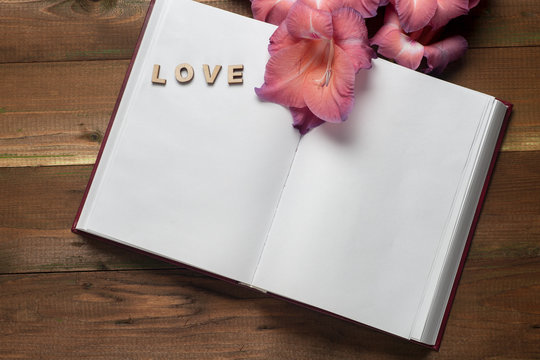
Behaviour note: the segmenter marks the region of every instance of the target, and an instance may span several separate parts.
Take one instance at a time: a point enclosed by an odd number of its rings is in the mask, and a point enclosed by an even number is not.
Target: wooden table
[[[540,358],[540,2],[536,0],[486,0],[467,17],[457,20],[452,28],[467,36],[471,48],[463,60],[453,66],[442,78],[514,102],[515,108],[492,181],[439,353],[395,338],[179,268],[96,241],[73,235],[69,230],[79,204],[137,38],[149,0],[0,0],[0,227],[0,359],[233,359],[248,358],[275,359],[429,358],[462,359],[470,358],[513,359]],[[250,16],[248,0],[204,0],[209,4]]]

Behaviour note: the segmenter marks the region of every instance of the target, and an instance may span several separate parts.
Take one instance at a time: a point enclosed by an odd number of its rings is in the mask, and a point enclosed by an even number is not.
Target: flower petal
[[[289,11],[293,4],[294,4],[295,0],[279,0],[269,14],[267,18],[266,22],[278,25],[285,19]]]
[[[321,10],[333,11],[341,8],[345,8],[349,7],[354,9],[360,13],[363,18],[369,18],[373,17],[377,14],[377,10],[381,4],[385,0],[325,0],[318,2],[321,4],[317,7],[323,9]]]
[[[434,15],[437,9],[437,0],[395,0],[397,12],[399,16],[400,22],[405,32],[409,33],[420,29],[426,26]]]
[[[481,0],[470,0],[469,3],[469,10],[477,6],[480,1]]]
[[[467,41],[461,36],[454,36],[424,47],[424,54],[427,60],[428,67],[425,72],[427,73],[434,72],[438,73],[444,70],[449,63],[458,59],[464,54],[467,48]]]
[[[373,48],[365,44],[360,45],[355,43],[351,41],[341,42],[338,46],[349,54],[356,53],[357,55],[352,59],[355,72],[357,72],[361,69],[370,69],[372,66],[371,60],[377,58],[376,53]]]
[[[399,17],[393,5],[389,5],[385,7],[384,21],[384,25],[382,26],[387,26],[395,28],[400,30],[401,32],[401,26],[400,22]]]
[[[268,48],[270,55],[272,55],[283,48],[291,46],[295,44],[301,40],[296,39],[291,36],[290,35],[286,25],[286,22],[282,22],[274,32],[270,38],[270,42]]]
[[[278,0],[252,0],[251,3],[251,7],[253,15],[253,17],[257,20],[262,21],[266,21],[267,16],[270,11],[273,7],[277,1]]]
[[[278,25],[284,20],[290,8],[294,2],[294,0],[252,0],[251,5],[253,15],[255,19],[262,21],[268,22],[273,24]]]
[[[341,40],[351,38],[367,39],[368,33],[365,22],[360,13],[351,8],[341,8],[332,12],[332,19],[334,28],[334,32],[333,36],[335,40]]]
[[[336,46],[339,46],[349,57],[353,64],[355,72],[362,68],[371,68],[371,59],[376,57],[374,50],[369,45],[367,39],[367,31],[364,20],[358,12],[351,8],[341,8],[332,13],[334,29],[334,38]]]
[[[299,0],[297,1],[302,1],[304,4],[313,9],[315,9],[327,11],[331,11],[336,4],[339,6],[343,0]]]
[[[371,62],[372,59],[377,57],[375,51],[369,46],[365,42],[355,39],[348,39],[338,42],[336,42],[336,46],[342,49],[346,53],[353,65],[355,73],[362,69],[370,69],[372,65]]]
[[[317,117],[306,107],[301,108],[297,108],[291,107],[290,110],[293,117],[293,126],[299,130],[302,135],[306,133],[310,130],[324,123],[324,121]]]
[[[418,42],[413,40],[408,36],[392,25],[384,25],[374,36],[371,41],[372,44],[378,45],[378,53],[390,59],[394,59],[399,64],[412,69],[417,69],[421,62],[424,52],[424,46]]]
[[[375,37],[373,43],[379,45],[378,53],[390,59],[394,59],[399,64],[407,67],[411,69],[417,69],[421,62],[424,52],[423,47],[420,43],[413,41],[406,35],[401,33],[397,30],[389,31],[384,38],[380,37]]]
[[[363,18],[369,18],[373,17],[377,14],[377,10],[381,4],[382,0],[346,0],[346,6],[352,7],[360,13]]]
[[[324,55],[324,44],[311,40],[301,40],[293,46],[283,48],[272,55],[266,66],[266,70],[264,78],[265,82],[261,88],[256,88],[255,91],[260,98],[280,104],[289,107],[302,107],[306,106],[303,96],[304,88],[304,79],[309,73],[314,71],[319,67],[326,67],[323,63]]]
[[[329,122],[341,122],[345,120],[349,114],[354,104],[354,91],[355,75],[354,66],[345,52],[335,45],[330,78],[325,86],[325,75],[326,67],[315,67],[306,76],[304,82],[304,97],[307,107],[319,118]]]
[[[301,1],[297,1],[291,8],[285,21],[290,35],[297,38],[312,39],[329,39],[333,37],[332,15],[327,11],[317,10],[306,5]]]
[[[469,0],[437,0],[437,9],[434,15],[429,24],[435,29],[441,28],[445,25],[452,19],[459,16],[467,14],[469,9]]]

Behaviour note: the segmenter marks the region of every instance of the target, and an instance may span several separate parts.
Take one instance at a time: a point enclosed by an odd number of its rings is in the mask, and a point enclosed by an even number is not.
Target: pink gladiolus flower
[[[301,134],[305,134],[310,130],[324,123],[324,121],[319,118],[312,113],[307,107],[299,108],[295,108],[291,107],[290,110],[293,117],[293,126],[298,129]]]
[[[420,65],[423,57],[426,57],[427,63],[427,67],[424,71],[427,73],[433,72],[437,73],[443,71],[449,63],[456,60],[462,56],[467,48],[467,42],[462,36],[455,36],[430,44],[437,31],[429,27],[420,30],[410,34],[405,33],[402,28],[397,14],[393,7],[389,5],[386,10],[384,24],[371,40],[372,44],[378,45],[378,53],[388,58],[393,59],[399,64],[412,69],[417,69]]]
[[[341,8],[334,10],[324,10],[308,5],[307,1],[298,0],[291,8],[286,18],[271,37],[269,48],[271,58],[267,64],[263,87],[254,89],[261,99],[278,103],[290,108],[294,119],[294,125],[303,133],[325,121],[332,122],[345,121],[353,106],[355,75],[359,69],[371,68],[371,60],[375,55],[367,40],[367,31],[363,19],[357,11],[351,8]]]
[[[336,9],[342,7],[349,7],[359,12],[364,19],[374,17],[377,13],[377,9],[381,6],[385,6],[389,0],[317,0],[310,0],[311,6],[317,5],[318,8],[322,10],[333,11],[331,10]]]
[[[284,20],[288,12],[295,1],[296,0],[252,0],[252,12],[255,19],[273,24],[278,25]]]
[[[252,12],[255,19],[278,25],[286,18],[288,12],[296,0],[252,0]],[[331,11],[340,7],[349,7],[358,11],[363,18],[369,18],[376,15],[378,7],[386,5],[389,0],[319,0],[309,2],[305,1],[305,3],[312,7],[320,10]]]
[[[477,6],[480,1],[481,0],[470,0],[469,3],[469,10]]]
[[[452,19],[461,15],[467,14],[469,10],[478,4],[479,0],[390,0],[395,6],[402,28],[408,33],[414,32],[422,29],[430,25],[433,29],[437,29],[447,24]]]

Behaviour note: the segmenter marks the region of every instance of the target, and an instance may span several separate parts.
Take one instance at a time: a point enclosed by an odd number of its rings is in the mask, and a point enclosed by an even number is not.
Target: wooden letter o
[[[178,65],[175,70],[175,72],[176,80],[180,83],[186,83],[190,82],[193,78],[194,74],[194,71],[192,66],[186,63],[185,63]],[[182,74],[182,70],[186,70],[187,74],[185,77]]]

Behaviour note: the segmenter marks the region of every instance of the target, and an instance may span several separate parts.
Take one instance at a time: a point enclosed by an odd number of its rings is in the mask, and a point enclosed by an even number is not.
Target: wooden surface
[[[536,0],[484,0],[469,16],[457,20],[448,31],[460,31],[468,38],[471,48],[464,59],[450,68],[442,78],[514,102],[515,108],[480,219],[440,351],[434,352],[417,345],[327,316],[96,241],[73,235],[69,230],[79,204],[140,29],[149,1],[107,0],[0,0],[0,217],[0,359],[356,359],[421,359],[540,359],[540,2]],[[205,0],[209,4],[249,16],[250,12],[248,0]],[[371,20],[371,29],[380,20]]]

